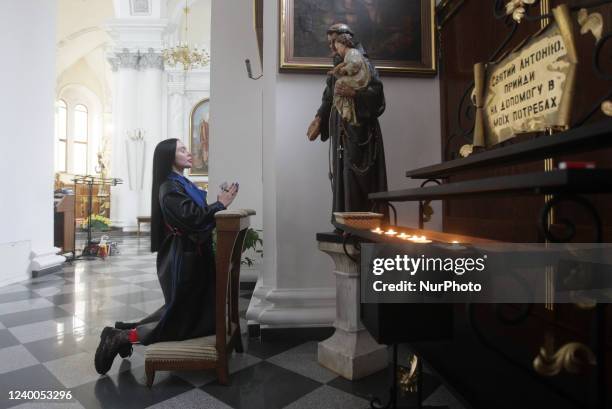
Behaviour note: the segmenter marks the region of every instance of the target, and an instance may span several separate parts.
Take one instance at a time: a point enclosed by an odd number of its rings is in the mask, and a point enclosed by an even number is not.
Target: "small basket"
[[[380,226],[383,215],[379,213],[365,212],[334,212],[333,214],[337,223],[343,224],[349,227],[360,229],[374,229]]]

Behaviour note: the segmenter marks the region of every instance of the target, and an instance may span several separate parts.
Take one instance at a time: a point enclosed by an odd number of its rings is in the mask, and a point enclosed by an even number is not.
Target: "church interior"
[[[0,105],[2,151],[0,261],[0,408],[130,408],[357,409],[408,408],[451,409],[612,408],[612,251],[612,106],[612,0],[2,0],[0,4],[3,92]],[[190,267],[188,256],[205,258],[213,273],[210,290],[214,329],[196,336],[159,336],[152,343],[135,337],[139,326],[120,328],[119,323],[142,323],[162,310],[155,323],[160,332],[182,286],[195,285],[179,274]],[[403,275],[375,257],[436,257],[462,261],[486,251],[486,276],[454,271],[458,292],[433,295],[428,283],[416,296],[410,288],[423,272]],[[188,154],[189,166],[169,168],[182,178],[174,184],[199,212],[211,210],[205,233],[188,224],[180,229],[170,224],[155,171],[160,143],[171,139]],[[160,231],[166,243],[194,241],[196,250],[173,248],[170,268],[155,244]],[[114,323],[130,350],[105,345],[105,332]],[[112,348],[107,369],[100,370],[99,355]],[[162,271],[178,272],[167,291]],[[204,314],[196,308],[182,312],[195,318]],[[215,249],[202,256],[203,241]]]

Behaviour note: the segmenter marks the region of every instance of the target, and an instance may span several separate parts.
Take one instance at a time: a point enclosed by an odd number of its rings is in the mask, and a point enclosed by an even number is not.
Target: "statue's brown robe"
[[[330,140],[330,177],[332,182],[333,200],[332,212],[365,211],[372,211],[374,203],[367,198],[368,194],[387,190],[386,166],[382,136],[378,120],[386,108],[383,87],[377,71],[367,58],[371,76],[371,80],[366,88],[358,90],[354,100],[357,119],[359,126],[353,126],[344,121],[333,105],[334,88],[336,80],[333,75],[328,75],[321,105],[317,113],[321,120],[321,141]],[[389,210],[384,205],[375,209],[387,215]],[[341,63],[342,58],[335,58],[334,65]]]

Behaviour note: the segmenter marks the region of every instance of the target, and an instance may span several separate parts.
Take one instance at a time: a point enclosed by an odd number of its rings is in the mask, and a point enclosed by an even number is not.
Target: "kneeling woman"
[[[237,195],[239,185],[233,184],[219,194],[218,201],[210,205],[206,204],[206,193],[183,176],[183,170],[192,166],[192,156],[180,140],[168,139],[159,143],[154,151],[151,224],[151,252],[157,251],[157,272],[165,303],[160,309],[137,323],[115,323],[115,328],[105,327],[101,334],[101,339],[95,355],[95,368],[98,373],[104,374],[110,369],[117,354],[126,357],[132,355],[132,343],[148,344],[165,341],[175,341],[211,335],[215,330],[215,264],[212,243],[212,232],[215,226],[215,213],[228,207]]]

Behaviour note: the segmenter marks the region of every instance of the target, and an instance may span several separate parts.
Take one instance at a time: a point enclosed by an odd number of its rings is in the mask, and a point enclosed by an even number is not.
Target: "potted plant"
[[[112,223],[110,219],[101,215],[92,215],[88,218],[86,218],[82,221],[81,226],[82,229],[87,229],[89,219],[90,221],[92,230],[97,231],[109,231]]]

